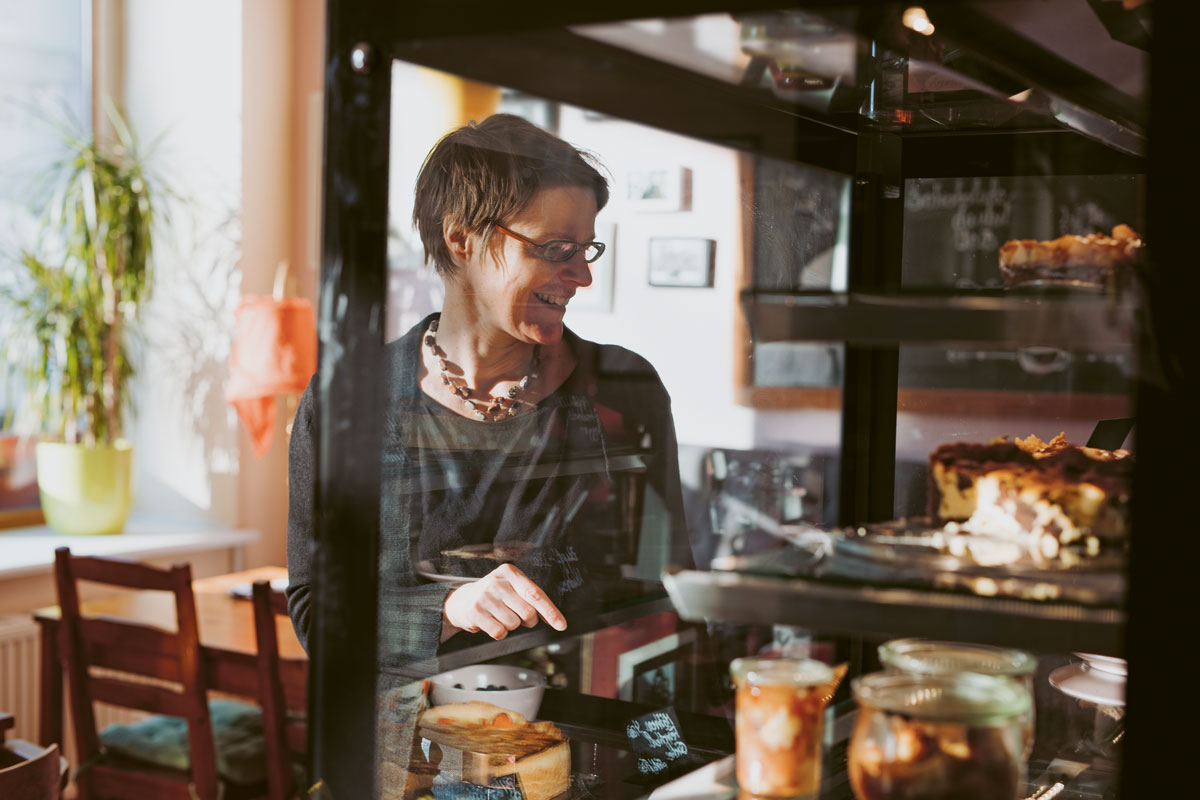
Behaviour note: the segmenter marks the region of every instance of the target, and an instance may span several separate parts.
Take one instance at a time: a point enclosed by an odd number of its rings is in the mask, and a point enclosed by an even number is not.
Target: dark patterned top
[[[591,343],[567,331],[566,339],[578,363],[566,382],[529,412],[496,423],[463,418],[432,400],[418,388],[419,347],[431,316],[386,347],[389,399],[384,428],[380,522],[379,624],[381,666],[409,664],[435,656],[439,650],[443,601],[461,578],[480,577],[505,560],[514,563],[548,593],[569,619],[639,590],[642,579],[655,580],[667,564],[690,565],[691,554],[683,515],[675,437],[667,391],[648,362],[625,348]],[[310,620],[313,525],[312,495],[315,418],[311,382],[299,405],[290,448],[290,501],[288,527],[289,607],[300,640],[307,648]],[[485,635],[457,634],[440,648],[469,645]]]

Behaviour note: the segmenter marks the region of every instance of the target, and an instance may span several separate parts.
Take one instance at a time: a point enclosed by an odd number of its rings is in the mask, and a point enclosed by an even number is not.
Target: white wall
[[[623,345],[645,356],[655,366],[671,394],[678,438],[681,442],[731,447],[750,445],[754,412],[733,403],[733,329],[736,288],[734,284],[740,251],[741,204],[735,151],[711,144],[617,120],[591,121],[579,109],[563,106],[559,134],[570,143],[596,153],[611,173],[611,200],[598,219],[598,228],[606,221],[616,224],[612,313],[567,311],[566,325],[586,339]],[[650,237],[696,237],[716,240],[713,288],[667,288],[648,285],[648,253]],[[649,167],[688,167],[693,173],[690,211],[658,212],[638,210],[626,196],[630,172]]]
[[[159,208],[170,213],[170,226],[160,226],[154,261],[154,294],[144,327],[148,344],[136,392],[135,442],[135,509],[237,524],[238,423],[223,397],[233,313],[242,286],[239,263],[242,162],[242,0],[210,0],[204,3],[163,3],[156,0],[127,0],[125,8],[123,100],[142,143],[159,140],[151,164],[181,198]]]
[[[739,314],[737,277],[742,244],[742,198],[735,150],[624,121],[588,119],[580,110],[563,106],[559,135],[572,143],[596,153],[612,173],[612,199],[598,221],[616,223],[614,308],[610,314],[568,310],[567,325],[587,339],[624,345],[653,362],[671,395],[679,443],[741,450],[766,446],[788,447],[798,445],[837,447],[840,414],[826,411],[760,411],[734,403],[735,317]],[[708,238],[716,241],[713,288],[667,288],[648,285],[649,239],[662,236]],[[684,166],[692,171],[691,209],[674,213],[641,211],[626,197],[629,172],[649,166]]]

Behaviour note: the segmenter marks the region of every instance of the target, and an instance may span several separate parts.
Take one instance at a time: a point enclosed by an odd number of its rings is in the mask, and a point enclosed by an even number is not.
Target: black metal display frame
[[[1148,172],[1149,239],[1157,268],[1147,288],[1148,324],[1144,325],[1143,350],[1164,355],[1139,383],[1134,528],[1145,534],[1131,551],[1126,654],[1130,663],[1130,713],[1122,787],[1130,798],[1150,779],[1158,792],[1188,779],[1183,770],[1164,770],[1162,739],[1151,709],[1171,707],[1170,662],[1155,658],[1193,560],[1162,555],[1168,544],[1174,549],[1179,498],[1191,497],[1190,471],[1172,469],[1180,446],[1200,452],[1194,412],[1184,389],[1199,374],[1193,324],[1184,305],[1198,297],[1198,270],[1184,267],[1194,205],[1177,202],[1199,186],[1197,159],[1189,157],[1192,127],[1179,121],[1173,99],[1188,96],[1195,9],[1184,3],[1155,2],[1148,164],[1063,131],[901,137],[890,133],[854,134],[832,119],[760,110],[723,84],[555,30],[565,25],[715,12],[771,10],[771,4],[738,2],[613,2],[536,8],[466,0],[453,4],[407,4],[386,0],[329,0],[327,14],[319,338],[315,604],[309,720],[313,772],[333,799],[374,796],[374,749],[381,372],[385,299],[391,81],[389,63],[395,57],[507,85],[752,152],[811,163],[855,176],[849,289],[870,295],[898,288],[902,195],[892,190],[910,176],[1017,174],[1026,162],[1019,149],[1053,143],[1064,171]],[[840,516],[847,523],[886,519],[891,515],[895,457],[897,347],[884,343],[847,347]],[[1008,36],[988,57],[1017,59],[1030,77],[1053,89],[1063,76],[1041,48]],[[1128,113],[1128,107],[1074,71],[1064,93]],[[578,64],[548,74],[536,53],[578,53],[585,47],[594,68],[586,81]],[[522,41],[524,56],[502,56],[484,44],[500,41]],[[446,44],[448,37],[475,37],[481,48],[469,55]],[[858,8],[882,8],[882,0],[859,0]],[[799,4],[814,7],[841,5],[830,0]]]

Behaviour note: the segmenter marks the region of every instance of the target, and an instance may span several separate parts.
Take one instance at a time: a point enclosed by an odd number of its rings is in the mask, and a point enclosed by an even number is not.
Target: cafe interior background
[[[124,535],[168,539],[192,532],[253,532],[222,546],[198,544],[185,554],[197,577],[285,561],[287,397],[280,397],[272,445],[259,458],[226,395],[236,307],[244,295],[272,295],[281,261],[290,265],[287,293],[317,303],[325,4],[320,0],[211,0],[201,4],[152,0],[0,0],[0,232],[6,253],[38,230],[24,187],[37,158],[49,155],[35,111],[63,106],[102,122],[101,97],[123,109],[142,143],[157,141],[149,163],[171,185],[170,222],[155,238],[153,297],[145,313],[131,437],[134,448],[134,508]],[[807,403],[771,400],[771,374],[748,375],[736,296],[746,283],[744,182],[748,166],[734,150],[421,68],[397,64],[393,128],[387,338],[394,338],[440,304],[440,281],[421,264],[419,241],[408,225],[413,181],[424,155],[441,134],[499,110],[520,114],[599,156],[610,175],[614,198],[597,221],[597,239],[610,243],[589,288],[572,303],[566,323],[584,338],[632,347],[655,365],[672,397],[690,525],[735,529],[765,492],[794,519],[834,521],[840,412],[827,393],[838,384],[838,353],[830,348],[759,353],[758,363],[801,364]],[[13,458],[3,463],[0,544],[0,659],[0,708],[23,710],[17,725],[30,726],[36,717],[16,670],[32,676],[36,657],[30,610],[55,602],[48,558],[44,570],[11,566],[46,541],[21,534],[38,521],[28,506],[31,450],[11,427],[0,434]],[[919,464],[950,431],[966,440],[989,438],[996,429],[1086,440],[1093,420],[1063,418],[1048,430],[1045,416],[965,419],[901,411],[897,461]],[[795,210],[797,220],[826,225],[827,246],[799,267],[799,285],[837,289],[845,280],[848,180],[804,169],[785,178],[806,190],[821,186],[824,209]],[[685,32],[651,20],[640,31],[649,43],[689,35],[696,71],[729,69],[723,54],[736,49],[738,32],[727,16]],[[9,369],[1,396],[0,420],[11,422],[18,377]],[[717,498],[713,472],[736,477]],[[1099,73],[1121,71],[1125,65],[1088,64]],[[147,559],[169,564],[177,555]]]

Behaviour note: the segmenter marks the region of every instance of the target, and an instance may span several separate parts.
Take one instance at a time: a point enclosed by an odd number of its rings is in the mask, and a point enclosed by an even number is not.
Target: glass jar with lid
[[[824,690],[834,679],[834,672],[821,661],[793,658],[740,658],[733,661],[730,668],[736,691],[736,775],[740,790],[753,796],[777,798],[817,798],[820,787],[822,747],[822,727],[825,703]]]
[[[1012,679],[1020,683],[1027,690],[1030,700],[1028,716],[1022,720],[1025,759],[1029,758],[1033,746],[1035,713],[1034,698],[1034,677],[1037,667],[1037,659],[1033,654],[1019,649],[1003,648],[979,644],[929,640],[918,638],[905,638],[888,641],[878,647],[880,663],[888,670],[922,676],[950,676],[963,673],[981,674]]]
[[[856,798],[865,800],[1015,800],[1025,773],[1026,761],[1024,753],[1022,724],[1029,713],[1030,695],[1021,683],[1001,677],[967,673],[923,676],[897,672],[880,672],[861,676],[851,683],[859,709],[848,752],[850,782]]]

